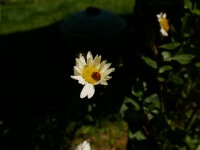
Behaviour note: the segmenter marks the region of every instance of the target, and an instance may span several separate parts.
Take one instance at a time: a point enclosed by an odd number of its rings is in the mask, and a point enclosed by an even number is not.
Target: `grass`
[[[84,125],[78,129],[76,133],[75,134],[73,141],[70,142],[73,143],[76,145],[77,145],[81,143],[85,140],[89,142],[92,148],[92,149],[99,150],[125,150],[126,148],[127,143],[128,139],[128,125],[122,120],[118,119],[114,121],[111,121],[107,119],[102,119],[101,121],[101,125],[93,125],[95,126],[89,125]]]
[[[109,0],[109,2],[105,0],[55,0],[4,0],[8,3],[2,4],[1,3],[0,10],[0,34],[7,34],[15,32],[24,31],[36,28],[47,26],[53,23],[57,22],[61,20],[65,17],[69,16],[74,13],[78,11],[86,9],[88,6],[92,6],[100,8],[109,10],[116,14],[128,14],[133,12],[133,8],[135,1],[136,0]]]

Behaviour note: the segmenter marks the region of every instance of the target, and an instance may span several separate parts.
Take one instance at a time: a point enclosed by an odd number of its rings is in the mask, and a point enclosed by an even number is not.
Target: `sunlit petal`
[[[76,150],[91,150],[91,148],[90,144],[86,141],[84,141],[84,142],[78,145],[75,149]]]
[[[99,67],[100,72],[101,71],[106,63],[108,61],[105,60],[103,61],[102,61]]]
[[[96,57],[95,57],[93,62],[93,66],[97,68],[99,67],[101,59],[101,55]]]
[[[111,68],[109,69],[106,71],[105,71],[104,75],[105,77],[111,73],[112,72],[114,72],[115,68]]]
[[[101,71],[101,73],[104,73],[111,65],[111,63],[106,63],[108,64],[105,64]]]
[[[80,56],[79,60],[81,61],[82,65],[86,65],[86,63],[85,59],[82,55],[81,53]]]
[[[81,71],[83,69],[84,65],[81,61],[80,59],[76,58],[76,65]]]
[[[94,89],[93,85],[86,83],[81,92],[80,97],[83,98],[87,96],[89,97],[87,98],[91,97],[90,98],[94,95]]]
[[[87,62],[85,63],[89,66],[92,66],[93,64],[93,57],[90,51],[88,52],[86,58],[87,56]]]
[[[74,74],[77,75],[81,75],[81,70],[76,66],[74,66]]]
[[[108,85],[107,81],[105,80],[104,80],[99,83],[102,85]]]
[[[163,36],[168,36],[168,32],[166,31],[162,28],[161,27],[160,31]]]
[[[88,97],[89,99],[94,95],[95,91],[95,90],[93,85],[89,85],[91,86],[89,89],[88,93]]]

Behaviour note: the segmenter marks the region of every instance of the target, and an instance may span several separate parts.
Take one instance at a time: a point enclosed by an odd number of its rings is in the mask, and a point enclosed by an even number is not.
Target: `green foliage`
[[[156,80],[149,82],[139,77],[135,81],[131,92],[133,97],[129,96],[128,102],[132,105],[128,105],[126,97],[121,109],[124,118],[130,125],[130,138],[133,143],[134,148],[142,149],[140,143],[152,143],[149,145],[155,149],[160,149],[164,150],[173,149],[179,150],[188,149],[197,149],[199,146],[198,140],[200,137],[198,124],[200,121],[199,117],[200,113],[199,111],[200,105],[199,100],[200,92],[200,64],[199,60],[200,56],[199,49],[199,40],[195,39],[199,37],[200,31],[197,26],[200,24],[200,14],[199,3],[196,1],[188,0],[184,0],[183,8],[181,8],[183,13],[178,24],[175,20],[171,20],[170,24],[171,30],[169,37],[158,37],[153,34],[151,39],[146,39],[145,43],[151,43],[145,47],[151,47],[147,51],[152,51],[152,55],[147,55],[141,54],[141,59],[149,68],[153,69],[153,75],[155,76]],[[152,84],[157,86],[157,90],[151,90]],[[141,86],[145,81],[145,87]],[[139,113],[140,118],[136,117]],[[138,128],[134,128],[134,124]],[[158,43],[154,41],[159,41]],[[133,121],[134,117],[135,121]]]
[[[171,81],[176,84],[182,84],[184,82],[182,78],[178,77],[177,75],[173,75],[170,79],[170,81]]]
[[[191,54],[178,54],[176,55],[171,59],[174,60],[178,62],[183,65],[188,64],[190,63],[195,56]]]
[[[131,104],[132,106],[132,108],[136,111],[140,110],[140,105],[132,99],[128,97],[125,98],[120,110],[120,114],[121,114],[123,118],[125,114],[124,112],[127,111]]]
[[[191,11],[193,12],[192,13],[197,15],[200,16],[200,10],[196,9],[195,9]]]
[[[198,62],[194,65],[199,68],[200,68],[200,62]]]
[[[169,50],[174,50],[174,49],[179,47],[181,44],[178,42],[174,42],[170,43],[164,44],[158,47],[161,48]]]
[[[148,57],[142,56],[142,58],[145,62],[146,64],[155,69],[157,68],[157,64],[156,61],[155,61]]]
[[[146,138],[143,132],[140,130],[141,131],[137,131],[137,132],[133,134],[130,130],[129,135],[130,139],[135,139],[139,141],[143,140],[147,139]]]
[[[167,71],[173,70],[172,66],[168,65],[165,65],[160,67],[158,72],[161,73],[163,73]]]

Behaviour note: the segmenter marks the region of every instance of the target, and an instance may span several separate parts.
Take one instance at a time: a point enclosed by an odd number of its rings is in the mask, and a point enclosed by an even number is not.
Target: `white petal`
[[[90,150],[91,149],[90,144],[86,141],[84,141],[82,145],[84,150]]]
[[[82,90],[80,96],[80,98],[83,98],[87,96],[88,95],[87,91],[89,90],[87,88],[89,87],[87,85],[89,84],[85,84],[85,85]]]
[[[83,77],[81,76],[72,76],[70,77],[76,80],[78,80]]]
[[[101,59],[101,54],[100,56],[96,55],[96,57],[95,57],[93,62],[93,66],[97,68],[99,67]]]
[[[84,65],[81,61],[81,60],[76,58],[76,65],[81,71],[83,69]]]
[[[87,65],[86,64],[85,58],[81,55],[83,54],[80,54],[79,59],[83,65]]]
[[[82,78],[83,79],[79,80],[79,84],[85,85],[87,82]]]
[[[87,64],[88,66],[92,66],[93,65],[93,61],[91,57],[90,56],[87,60]]]
[[[81,75],[81,70],[76,66],[74,66],[74,74],[77,75]]]
[[[115,68],[111,68],[109,69],[103,73],[104,78],[105,77],[109,75],[109,74],[115,70]]]
[[[72,76],[70,77],[76,80],[78,80],[78,83],[83,85],[87,83],[86,82],[83,78],[82,76]]]
[[[108,85],[107,81],[105,80],[103,80],[99,83],[102,85]]]
[[[163,36],[168,36],[168,32],[166,31],[161,27],[160,31]]]
[[[93,57],[90,51],[88,51],[87,56],[87,64],[92,62],[93,61]]]
[[[95,90],[94,91],[94,86],[91,84],[86,83],[81,92],[80,97],[83,98],[87,96],[89,97],[87,98],[91,98],[94,94]]]
[[[91,85],[90,92],[89,90],[88,97],[89,99],[93,96],[95,92],[94,85]]]
[[[158,14],[156,15],[158,19],[161,19],[161,14]]]
[[[162,16],[162,18],[166,18],[167,17],[166,13],[163,13]]]
[[[103,73],[111,66],[111,63],[108,63],[107,65],[106,63],[100,72]]]
[[[104,66],[107,62],[105,59],[104,61],[102,61],[98,69],[101,70],[102,70]]]
[[[107,76],[106,75],[105,80],[108,80],[112,78],[112,76]]]
[[[78,145],[75,149],[76,150],[91,150],[90,144],[86,141],[84,141],[84,142]]]

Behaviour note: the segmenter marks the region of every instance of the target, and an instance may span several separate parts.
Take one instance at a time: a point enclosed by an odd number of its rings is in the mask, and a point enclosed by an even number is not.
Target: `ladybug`
[[[101,78],[101,74],[98,72],[93,72],[92,77],[93,79],[99,81]]]

